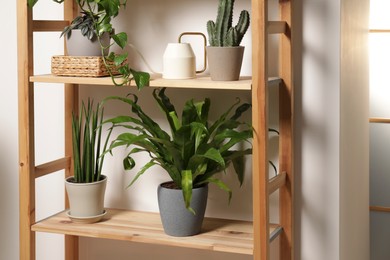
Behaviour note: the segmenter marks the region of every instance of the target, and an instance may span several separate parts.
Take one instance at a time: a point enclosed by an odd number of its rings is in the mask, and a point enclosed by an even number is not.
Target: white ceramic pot
[[[99,216],[101,216],[105,213],[104,206],[104,198],[107,180],[106,176],[102,175],[101,180],[96,182],[90,183],[76,183],[72,182],[73,177],[68,177],[65,181],[65,185],[69,200],[70,208],[68,214],[73,219],[83,219],[85,220],[89,218],[95,219]]]

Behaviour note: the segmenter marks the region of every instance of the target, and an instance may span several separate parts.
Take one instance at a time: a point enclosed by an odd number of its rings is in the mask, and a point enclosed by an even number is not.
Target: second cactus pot
[[[235,81],[239,80],[240,73],[242,64],[244,50],[244,46],[226,47],[219,47],[207,46],[207,56],[211,79],[217,81]]]

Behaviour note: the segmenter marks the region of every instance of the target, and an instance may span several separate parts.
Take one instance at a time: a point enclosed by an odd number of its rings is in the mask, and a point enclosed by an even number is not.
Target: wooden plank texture
[[[385,212],[390,213],[390,207],[376,206],[370,206],[370,211],[383,212]]]
[[[280,188],[284,185],[285,185],[286,181],[286,172],[283,172],[279,174],[271,179],[270,179],[268,188],[269,194],[271,194]]]
[[[270,259],[269,227],[269,207],[268,184],[268,157],[267,152],[268,148],[268,91],[267,87],[268,71],[267,50],[268,34],[267,27],[268,17],[267,13],[268,7],[268,1],[252,0],[252,96],[252,123],[254,130],[252,163],[253,209],[254,243],[254,260],[266,260]]]
[[[389,124],[390,122],[390,118],[380,118],[374,117],[376,118],[370,118],[369,121],[371,123],[382,123]]]
[[[69,21],[50,21],[34,20],[33,23],[32,28],[34,32],[54,32],[59,31],[57,32],[62,32],[64,28],[65,27],[69,25]]]
[[[38,178],[44,176],[48,174],[53,173],[60,170],[67,169],[70,167],[71,158],[69,157],[65,157],[67,158],[63,158],[50,162],[40,165],[36,166],[35,169],[35,178]]]
[[[72,158],[73,154],[72,139],[72,113],[78,113],[79,101],[79,86],[72,83],[70,84],[65,84],[64,89],[64,138],[65,156],[71,158]],[[79,238],[75,236],[65,236],[65,260],[79,260]],[[68,21],[72,21],[79,13],[78,6],[76,1],[65,1],[63,5],[63,9],[64,19]],[[65,169],[65,177],[73,176],[73,163],[70,163]],[[67,196],[65,196],[65,204],[67,208],[69,205],[69,201]],[[64,39],[64,53],[67,54],[66,47],[66,42]]]
[[[155,77],[151,79],[150,84],[151,87],[160,87],[183,88],[215,89],[245,90],[251,90],[251,77],[243,77],[238,81],[213,81],[208,77],[199,77],[195,79],[177,80],[170,80],[164,79],[160,77]],[[82,84],[89,85],[96,85],[113,86],[112,79],[109,77],[101,77],[97,78],[87,77],[78,77],[56,76],[49,74],[47,75],[41,75],[33,76],[29,79],[33,82],[56,83]],[[133,81],[131,86],[135,86]]]
[[[75,236],[81,236],[119,240],[182,247],[207,250],[251,255],[253,252],[253,229],[252,222],[232,220],[205,218],[201,234],[190,237],[175,237],[169,236],[164,233],[159,214],[154,213],[130,211],[115,209],[107,209],[108,212],[101,222],[90,224],[78,224],[71,222],[67,216],[65,211],[44,220],[32,226],[32,230],[42,232],[48,232],[57,233]],[[275,224],[270,231],[272,233],[277,226]]]
[[[270,21],[266,24],[268,24],[268,34],[281,34],[286,32],[287,24],[286,22],[282,21]]]
[[[286,260],[290,260],[294,258],[294,232],[293,225],[294,221],[293,216],[294,185],[293,146],[293,114],[294,103],[293,80],[292,55],[292,0],[279,0],[280,15],[280,19],[287,24],[285,33],[281,35],[279,52],[280,51],[279,73],[283,81],[279,93],[279,128],[280,132],[279,141],[279,170],[286,173],[286,183],[280,189],[279,195],[280,223],[283,228],[280,241],[280,259]]]
[[[35,185],[34,170],[35,164],[34,141],[34,91],[32,85],[29,81],[29,76],[33,74],[33,38],[31,25],[32,17],[32,10],[27,7],[25,0],[17,0],[17,21],[18,31],[17,35],[18,53],[18,98],[19,142],[19,250],[20,254],[19,256],[21,260],[35,260],[35,235],[30,229],[31,224],[35,222]]]

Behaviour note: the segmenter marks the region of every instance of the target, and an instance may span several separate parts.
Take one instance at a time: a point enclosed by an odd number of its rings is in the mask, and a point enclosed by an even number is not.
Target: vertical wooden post
[[[279,0],[281,20],[287,22],[287,28],[285,33],[281,35],[280,44],[280,77],[283,79],[280,90],[279,96],[280,116],[280,141],[279,170],[287,172],[286,184],[280,190],[279,199],[280,197],[280,223],[283,228],[283,233],[281,234],[280,259],[287,260],[293,259],[294,254],[293,249],[293,204],[294,194],[293,155],[293,102],[294,98],[293,93],[292,55],[292,5],[291,0]]]
[[[20,260],[35,260],[35,233],[31,231],[31,226],[35,221],[35,183],[34,170],[35,166],[34,145],[34,93],[33,84],[29,82],[29,78],[33,73],[33,48],[32,19],[32,10],[28,8],[26,0],[17,0],[17,7],[18,11],[17,15],[18,35],[18,92],[19,136],[19,197],[19,222]]]
[[[268,260],[270,255],[269,250],[269,207],[268,184],[268,160],[267,156],[268,130],[268,93],[267,86],[268,82],[267,65],[267,26],[267,1],[259,0],[253,0],[252,3],[252,93],[252,124],[254,128],[253,149],[253,211],[254,245],[254,260]]]
[[[78,85],[70,84],[65,84],[64,87],[64,107],[65,142],[65,156],[71,158],[73,153],[72,146],[72,112],[78,113]],[[78,246],[79,240],[77,236],[65,235],[65,260],[78,260],[79,258]],[[72,21],[74,17],[76,17],[78,13],[78,7],[75,1],[64,1],[64,20]],[[73,161],[72,159],[69,168],[65,169],[65,177],[72,176],[73,174]],[[66,195],[66,200],[65,204],[68,208],[69,202]]]

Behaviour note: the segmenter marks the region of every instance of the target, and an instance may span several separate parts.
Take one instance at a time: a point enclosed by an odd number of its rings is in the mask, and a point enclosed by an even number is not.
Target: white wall
[[[356,102],[364,101],[364,97],[350,93],[353,102],[343,103],[349,100],[342,91],[340,68],[341,55],[340,36],[341,8],[340,1],[318,0],[293,1],[296,14],[294,20],[297,30],[294,35],[296,99],[295,159],[297,184],[296,189],[296,246],[295,253],[296,259],[308,260],[335,259],[347,260],[356,258],[349,257],[340,247],[346,241],[344,236],[351,228],[365,226],[364,217],[344,227],[339,226],[347,217],[361,211],[361,207],[341,208],[342,204],[357,199],[366,200],[365,193],[357,194],[352,186],[343,191],[341,174],[345,172],[349,177],[353,169],[346,167],[356,160],[354,155],[347,164],[342,165],[340,150],[356,139],[347,140],[346,144],[341,143],[340,134],[350,133],[349,128],[342,124],[343,111],[353,113],[354,122],[360,122],[365,115],[355,114]],[[3,55],[7,65],[1,64],[1,76],[6,79],[1,85],[1,105],[2,142],[7,144],[0,149],[1,160],[5,166],[0,173],[12,183],[1,183],[0,206],[7,209],[1,220],[2,226],[0,259],[18,259],[18,248],[10,246],[17,244],[18,232],[17,142],[17,118],[16,41],[16,3],[6,1],[1,10],[2,14],[9,22],[9,26],[0,27],[1,32],[9,36],[8,42],[1,41],[1,47],[5,46],[7,50]],[[203,21],[214,17],[214,1],[177,1],[173,9],[174,1],[164,1],[164,10],[157,6],[158,0],[152,1],[134,1],[127,7],[129,14],[145,13],[144,19],[149,19],[154,22],[149,24],[140,22],[132,16],[120,17],[124,27],[129,28],[130,40],[138,46],[155,69],[161,69],[160,63],[155,57],[162,52],[168,42],[175,41],[177,35],[184,30],[204,30]],[[100,240],[82,239],[82,245],[88,249],[81,252],[88,259],[105,259],[108,251],[110,259],[127,259],[129,255],[144,259],[160,256],[151,254],[147,245]],[[148,181],[150,190],[159,181],[154,178],[144,178],[132,191],[125,191],[121,188],[122,184],[118,173],[113,185],[118,189],[112,190],[107,202],[111,205],[128,205],[152,210],[155,209],[154,199],[135,197],[131,193],[137,193]],[[174,259],[180,255],[191,256],[195,259],[246,259],[245,257],[215,253],[211,256],[203,251],[179,249],[172,250],[168,247],[156,247],[158,252]],[[38,260],[51,259],[62,259],[61,247],[55,243],[48,245],[50,240],[42,238],[44,245],[38,247],[39,255]],[[56,155],[62,146],[62,140],[56,142],[54,136],[50,141],[42,144],[43,149],[55,142],[57,147],[52,154]],[[359,245],[360,251],[354,247],[356,253],[363,257],[368,250],[363,243],[357,242],[346,246]],[[58,197],[48,200],[53,204],[62,198],[62,188],[59,180],[53,180],[54,186],[60,189]],[[193,13],[202,13],[202,17],[187,18],[180,10],[189,10]],[[228,213],[245,219],[249,216],[250,209],[244,207],[244,214]],[[363,241],[368,235],[364,228],[362,233],[356,235],[356,241]],[[97,88],[94,92],[96,97],[107,94],[107,89]],[[44,94],[40,98],[51,98],[57,100],[58,93]],[[250,1],[237,1],[237,9],[241,9]],[[58,40],[53,36],[47,43],[46,48]],[[58,109],[47,113],[54,116],[62,113]],[[199,93],[179,91],[183,95],[191,95]],[[171,15],[179,15],[179,19],[166,19]],[[61,125],[56,132],[56,136],[61,136]],[[145,31],[145,36],[141,37],[137,30]],[[349,92],[350,86],[348,79],[345,89]],[[250,71],[248,62],[243,73]],[[220,211],[211,214],[219,214],[224,211],[222,204]],[[358,158],[364,167],[365,158]],[[140,9],[140,4],[147,5],[146,9]],[[52,205],[45,214],[57,207]],[[60,236],[54,236],[56,241],[61,241]],[[233,193],[239,198],[241,191]],[[160,37],[158,41],[154,40],[157,33]],[[346,111],[342,104],[349,104]],[[49,123],[50,128],[57,123]],[[43,48],[42,55],[48,52]],[[109,249],[102,249],[107,244]],[[83,95],[87,89],[82,88]],[[363,179],[361,185],[366,186]],[[49,14],[53,13],[51,6]],[[245,60],[250,60],[250,54]],[[167,22],[161,23],[161,19]],[[57,179],[61,179],[61,173]]]
[[[297,181],[296,197],[296,259],[310,260],[333,259],[369,259],[368,224],[368,113],[368,89],[366,36],[368,23],[368,1],[350,1],[306,0],[304,1],[295,1],[296,23],[298,30],[295,34],[296,66],[296,122],[295,157]],[[301,25],[303,34],[298,31]]]
[[[18,196],[18,166],[17,155],[18,151],[17,126],[17,119],[18,115],[17,104],[17,88],[16,79],[17,75],[16,40],[16,1],[5,1],[0,11],[0,15],[8,26],[1,26],[0,30],[2,35],[0,43],[0,47],[3,51],[2,55],[5,60],[7,60],[7,64],[0,65],[0,74],[2,81],[0,84],[0,129],[0,163],[1,167],[0,171],[0,175],[3,181],[0,182],[0,206],[2,210],[2,214],[0,218],[0,228],[1,232],[0,239],[0,259],[18,259]]]

